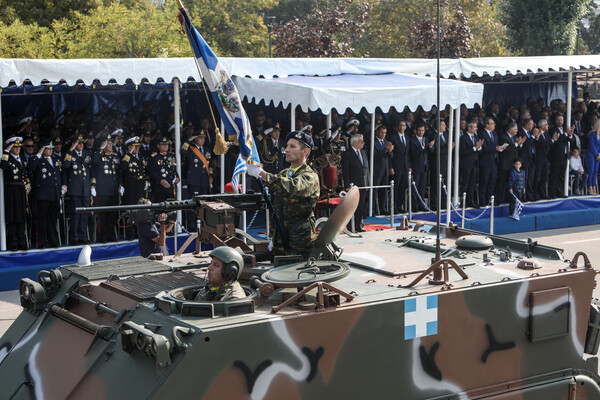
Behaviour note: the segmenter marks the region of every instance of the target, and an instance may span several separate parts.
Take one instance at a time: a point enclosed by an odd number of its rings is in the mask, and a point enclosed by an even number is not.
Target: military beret
[[[301,131],[292,131],[287,135],[286,140],[295,139],[307,147],[311,149],[314,145],[314,143],[312,137],[306,133]]]
[[[15,136],[6,140],[5,143],[7,146],[11,144],[13,144],[14,147],[21,147],[22,145],[23,139],[24,138]]]
[[[62,141],[60,137],[56,137],[53,141],[53,145],[63,144],[62,143]]]
[[[168,137],[164,137],[164,135],[158,142],[157,144],[163,144],[170,145],[172,143],[170,139]]]

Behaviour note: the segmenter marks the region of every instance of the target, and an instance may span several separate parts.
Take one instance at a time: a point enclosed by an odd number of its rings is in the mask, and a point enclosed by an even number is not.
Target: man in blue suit
[[[416,136],[412,137],[410,141],[410,168],[412,172],[412,176],[415,183],[416,190],[413,191],[413,211],[422,210],[426,210],[426,205],[419,201],[418,194],[423,200],[425,196],[428,168],[428,157],[429,153],[434,151],[435,140],[428,141],[428,140],[425,136],[425,125],[419,122],[416,128]]]
[[[495,130],[496,126],[493,118],[488,116],[484,118],[484,128],[479,131],[479,139],[483,141],[482,149],[479,153],[479,206],[486,206],[489,202],[491,197],[494,193],[497,175],[497,155],[500,148],[498,145],[498,136]]]
[[[404,120],[398,120],[394,125],[392,132],[388,135],[388,139],[392,146],[392,150],[390,175],[394,182],[395,213],[403,213],[407,211],[404,209],[405,199],[405,192],[408,186],[408,172],[410,167],[409,146],[409,138],[406,133],[407,125]]]
[[[394,146],[385,138],[387,134],[387,129],[385,125],[379,125],[375,132],[376,138],[374,145],[373,186],[389,185],[389,176],[391,164],[391,156]],[[381,215],[385,215],[389,214],[389,210],[387,203],[388,194],[389,190],[385,188],[376,189],[377,197],[376,214]]]
[[[479,154],[481,153],[484,140],[479,138],[477,134],[477,120],[472,120],[467,123],[466,129],[466,133],[461,136],[460,141],[460,195],[466,192],[466,206],[478,208],[479,204],[474,195],[474,188],[479,170]]]

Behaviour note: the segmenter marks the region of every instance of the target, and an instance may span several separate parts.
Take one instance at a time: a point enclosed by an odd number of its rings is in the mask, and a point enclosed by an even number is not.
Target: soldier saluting
[[[5,142],[7,146],[2,156],[0,167],[3,171],[4,175],[5,193],[5,212],[8,248],[12,251],[19,250],[27,250],[26,227],[27,199],[27,194],[30,190],[30,186],[27,174],[26,163],[20,154],[23,141],[23,137],[14,137],[9,139]]]
[[[119,172],[120,157],[117,153],[113,151],[113,142],[109,136],[100,146],[100,151],[93,154],[92,159],[92,169],[91,192],[92,196],[95,197],[95,205],[100,206],[109,206],[118,204],[119,195],[123,195],[124,190]],[[99,214],[100,230],[100,241],[105,243],[109,241],[116,241],[115,228],[117,217],[117,212],[104,212]]]
[[[40,143],[40,149],[35,157],[31,157],[28,168],[32,175],[35,198],[37,202],[38,240],[38,248],[44,248],[48,245],[51,247],[59,247],[57,224],[59,213],[59,205],[61,194],[61,174],[62,164],[60,158],[53,154],[54,147],[50,139]]]
[[[311,137],[304,132],[294,131],[287,135],[286,160],[291,166],[277,174],[268,173],[257,165],[248,165],[248,174],[254,177],[262,179],[275,195],[274,207],[285,234],[284,238],[272,225],[270,234],[273,239],[273,250],[275,255],[301,255],[306,258],[310,252],[316,239],[314,210],[319,196],[319,176],[305,163],[314,144]]]
[[[134,136],[126,141],[127,152],[121,161],[120,168],[124,190],[124,193],[121,200],[123,204],[137,204],[141,199],[146,197],[145,191],[149,185],[146,180],[146,160],[140,154],[140,148],[141,144],[139,136]],[[125,230],[126,239],[130,240],[137,236],[136,227],[132,226]]]
[[[162,137],[157,146],[159,152],[151,154],[148,164],[148,173],[150,177],[152,191],[153,193],[154,202],[160,202],[175,196],[175,187],[179,182],[179,177],[176,171],[176,163],[175,154],[168,151],[171,141],[166,137]]]
[[[74,138],[69,151],[65,156],[63,163],[62,192],[68,194],[70,199],[69,206],[71,216],[70,231],[70,243],[74,245],[80,244],[88,242],[87,235],[87,229],[89,213],[75,213],[75,207],[89,207],[91,203],[91,155],[89,151],[84,148],[85,138],[80,133]]]

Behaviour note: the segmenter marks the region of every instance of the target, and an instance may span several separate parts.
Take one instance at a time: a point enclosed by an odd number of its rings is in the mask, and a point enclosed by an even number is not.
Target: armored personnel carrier
[[[356,208],[358,190],[352,189],[322,228],[310,260],[288,257],[263,262],[254,253],[253,243],[247,247],[242,279],[247,298],[222,302],[194,301],[194,292],[205,284],[207,253],[184,254],[159,260],[135,258],[97,262],[85,267],[70,265],[39,273],[37,281],[23,279],[19,285],[23,312],[0,340],[0,399],[328,399],[600,399],[600,382],[596,354],[598,347],[598,307],[591,298],[597,275],[586,255],[580,252],[567,259],[561,250],[530,241],[517,241],[449,226],[440,230],[440,256],[436,258],[436,227],[417,223],[398,229],[379,230],[358,235],[339,234]]]

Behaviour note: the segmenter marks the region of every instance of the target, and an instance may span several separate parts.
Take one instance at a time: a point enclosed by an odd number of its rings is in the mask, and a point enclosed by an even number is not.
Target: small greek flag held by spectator
[[[226,131],[230,135],[235,135],[239,144],[240,153],[237,160],[232,178],[232,185],[237,193],[239,175],[247,171],[246,162],[260,164],[257,148],[254,142],[249,121],[241,102],[241,99],[236,87],[224,68],[210,47],[192,24],[182,4],[178,0],[179,6],[178,19],[185,29],[195,56],[197,66],[209,89],[216,104]]]
[[[405,307],[404,317],[405,335],[405,340],[413,339],[419,337],[428,336],[437,334],[438,330],[437,322],[438,318],[438,295],[432,295],[428,296],[407,299],[404,303]]]
[[[515,199],[515,208],[511,217],[512,218],[516,220],[520,220],[520,216],[521,212],[524,207],[524,206],[520,200],[513,194],[512,194]]]

